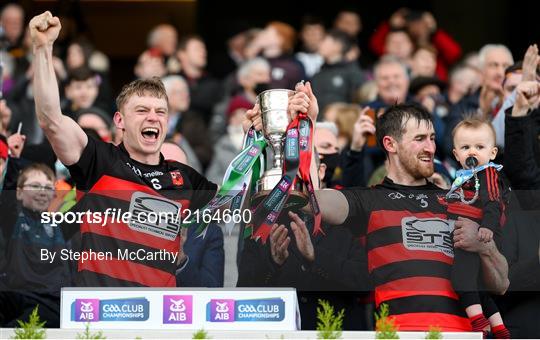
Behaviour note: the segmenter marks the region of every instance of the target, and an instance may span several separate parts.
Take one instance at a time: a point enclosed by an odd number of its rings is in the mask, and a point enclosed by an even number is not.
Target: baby
[[[483,242],[494,240],[498,246],[501,232],[501,227],[504,223],[507,194],[507,189],[497,172],[503,167],[490,162],[496,158],[498,150],[495,145],[496,135],[491,123],[471,117],[460,122],[453,131],[453,139],[454,145],[453,154],[464,170],[458,171],[457,176],[448,195],[448,214],[450,219],[456,219],[459,215],[479,222],[478,239]],[[452,269],[452,278],[453,288],[457,292],[474,331],[488,333],[490,329],[495,338],[509,338],[510,334],[504,325],[502,318],[492,298],[486,292],[479,292],[478,282],[480,270],[480,259],[478,255],[461,249],[454,249],[454,263]]]

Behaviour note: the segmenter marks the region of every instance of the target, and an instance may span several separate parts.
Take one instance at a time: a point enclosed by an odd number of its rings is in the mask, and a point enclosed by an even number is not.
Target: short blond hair
[[[496,132],[491,122],[487,120],[475,117],[469,117],[464,119],[457,124],[452,131],[452,140],[454,140],[457,132],[460,128],[478,129],[482,126],[487,126],[491,132],[493,139],[493,145],[497,144],[496,143]]]
[[[131,97],[134,95],[141,97],[145,95],[149,95],[153,97],[160,98],[164,98],[168,103],[168,98],[166,92],[163,82],[157,77],[153,77],[148,79],[140,79],[133,81],[128,84],[124,85],[119,95],[117,96],[116,101],[117,110],[122,111],[123,107],[129,99]]]

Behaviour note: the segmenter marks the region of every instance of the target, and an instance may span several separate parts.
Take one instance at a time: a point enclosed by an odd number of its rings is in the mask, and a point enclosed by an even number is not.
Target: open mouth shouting
[[[158,128],[154,127],[147,127],[142,129],[141,134],[143,138],[144,141],[149,143],[153,143],[158,141],[160,135],[160,131]]]

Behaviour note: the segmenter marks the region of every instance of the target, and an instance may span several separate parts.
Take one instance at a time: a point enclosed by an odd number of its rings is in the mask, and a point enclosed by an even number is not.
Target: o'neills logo
[[[163,324],[192,324],[192,295],[163,295]]]
[[[76,299],[71,306],[71,320],[78,322],[116,321],[146,321],[149,317],[149,301],[144,298],[128,298],[126,299],[109,299],[105,300],[95,299]]]
[[[285,314],[285,302],[279,298],[269,298],[267,299],[239,300],[227,299],[212,299],[207,305],[207,321],[212,322],[230,322],[253,321],[273,321],[278,322],[284,320]]]

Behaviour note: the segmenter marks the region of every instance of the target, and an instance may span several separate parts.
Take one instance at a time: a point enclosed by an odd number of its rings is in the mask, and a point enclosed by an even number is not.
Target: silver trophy
[[[261,110],[263,125],[263,135],[273,152],[273,160],[272,167],[264,172],[263,176],[258,181],[256,187],[256,193],[253,197],[253,203],[258,204],[263,198],[267,196],[270,192],[278,183],[282,177],[283,173],[284,155],[283,151],[286,137],[287,128],[291,120],[288,111],[288,107],[289,101],[295,93],[295,91],[284,89],[272,89],[260,93],[257,98]],[[292,188],[286,207],[302,207],[306,204],[308,199],[306,194],[302,192],[302,182],[299,178],[296,182],[296,186]]]

